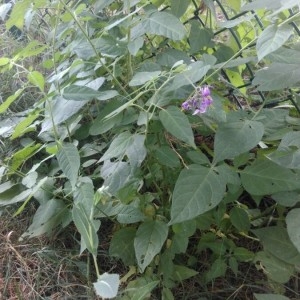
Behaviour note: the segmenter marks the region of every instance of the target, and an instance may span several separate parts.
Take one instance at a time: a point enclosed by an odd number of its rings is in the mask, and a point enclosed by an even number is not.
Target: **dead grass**
[[[28,299],[32,300],[39,299],[93,299],[92,290],[88,284],[86,278],[86,263],[76,256],[76,250],[67,248],[63,242],[67,242],[67,235],[65,241],[59,240],[52,241],[46,237],[31,239],[24,242],[19,241],[20,236],[26,228],[30,219],[28,214],[23,217],[13,218],[10,213],[6,212],[0,219],[0,299],[14,300],[17,299]],[[73,239],[73,248],[76,242]]]

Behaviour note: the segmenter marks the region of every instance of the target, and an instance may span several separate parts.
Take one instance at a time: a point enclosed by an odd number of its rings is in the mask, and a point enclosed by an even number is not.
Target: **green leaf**
[[[180,161],[176,152],[169,147],[167,146],[162,146],[158,148],[157,148],[154,153],[155,159],[157,159],[159,163],[168,167],[170,167],[172,168],[180,166]]]
[[[267,276],[269,278],[273,281],[280,283],[285,283],[289,281],[294,272],[294,266],[283,261],[277,258],[268,252],[266,251],[261,251],[256,254],[256,258],[255,261],[262,265],[262,269]]]
[[[138,208],[131,205],[124,205],[122,209],[118,212],[117,217],[117,221],[122,224],[130,224],[139,222],[144,220],[144,216],[140,210]]]
[[[126,131],[120,134],[114,138],[114,139],[105,153],[101,158],[99,162],[103,161],[108,160],[112,158],[117,158],[122,159],[125,154],[127,149],[132,144],[133,140],[133,136],[130,132]]]
[[[144,147],[145,139],[145,135],[135,134],[132,139],[132,142],[126,150],[126,154],[129,160],[130,164],[133,168],[136,168],[140,166],[144,160],[147,154],[147,151],[145,145]]]
[[[134,288],[129,287],[128,289],[132,290],[132,294],[131,295],[130,300],[144,300],[159,283],[159,281],[150,281],[149,283],[145,280],[142,285],[137,288],[132,287]]]
[[[90,182],[84,182],[79,184],[74,192],[74,203],[76,204],[81,202],[82,206],[86,212],[89,216],[93,215],[94,207],[94,188],[92,183]]]
[[[157,61],[160,65],[164,66],[173,67],[175,63],[179,62],[177,61],[182,61],[186,64],[188,64],[190,63],[190,59],[188,55],[184,52],[176,49],[168,48],[167,49],[157,54]]]
[[[29,236],[30,238],[42,235],[42,234],[49,233],[62,222],[62,217],[65,216],[66,207],[62,200],[55,199],[51,199],[43,204],[39,206],[39,207],[35,213],[31,224],[24,234],[20,237],[23,238]]]
[[[144,272],[145,268],[149,265],[155,256],[155,255],[159,253],[167,237],[168,233],[168,226],[164,223],[160,221],[147,221],[141,224],[138,229],[134,241],[134,245],[136,257],[138,265],[142,272]]]
[[[187,117],[186,116],[180,109],[174,106],[171,106],[166,109],[161,110],[159,114],[159,117],[163,125],[167,131],[180,140],[187,143],[188,144],[194,148],[196,148],[196,146],[194,142],[194,137],[192,129]]]
[[[246,121],[225,123],[220,125],[216,132],[214,144],[215,153],[213,162],[216,163],[222,160],[227,159],[231,159],[245,152],[250,150],[256,146],[260,142],[264,132],[264,127],[262,123],[255,121],[244,120]]]
[[[36,110],[31,113],[30,112],[26,118],[21,120],[14,128],[14,130],[11,136],[11,139],[14,139],[21,136],[27,132],[35,130],[35,128],[30,128],[30,126],[40,115],[40,111],[38,110]]]
[[[180,17],[184,14],[188,7],[191,1],[187,0],[184,1],[180,0],[171,0],[171,10],[172,14],[179,18]]]
[[[24,1],[19,1],[14,4],[13,7],[12,11],[10,14],[9,19],[5,22],[7,30],[11,29],[14,26],[22,30],[23,29],[24,21],[24,17],[27,10],[31,7],[32,1],[28,0],[22,0]]]
[[[300,202],[300,193],[296,191],[291,191],[293,192],[281,192],[273,194],[271,196],[276,202],[282,206],[288,207],[292,207],[296,205],[296,204]]]
[[[161,35],[171,39],[174,40],[181,40],[185,37],[186,33],[186,30],[184,26],[179,20],[179,19],[172,15],[166,12],[161,11],[163,12],[156,12],[152,14],[144,21],[143,26],[146,33],[157,35]]]
[[[227,265],[223,258],[217,258],[212,264],[210,269],[206,274],[206,281],[209,282],[219,277],[224,277],[226,273],[227,267]]]
[[[78,101],[88,101],[98,97],[100,94],[100,92],[89,87],[85,86],[73,85],[69,85],[64,89],[63,94],[64,99]]]
[[[289,300],[289,298],[285,296],[276,294],[260,294],[254,293],[254,295],[256,299],[257,300]]]
[[[257,54],[259,62],[261,60],[267,55],[273,52],[282,46],[289,38],[292,35],[293,31],[293,27],[288,24],[283,25],[279,26],[273,24],[265,28],[263,32],[259,35],[256,45]]]
[[[161,71],[154,71],[152,72],[140,72],[136,73],[130,81],[129,84],[129,86],[137,86],[142,85],[149,81],[156,80],[161,73]]]
[[[300,254],[300,230],[299,232],[300,226],[300,208],[295,208],[288,213],[286,217],[287,229],[288,234],[292,242],[297,249]]]
[[[126,266],[130,266],[135,264],[134,239],[136,234],[136,230],[134,228],[130,227],[124,227],[126,228],[122,228],[115,233],[112,238],[110,244],[109,251],[109,255],[112,256],[120,258]]]
[[[1,57],[0,60],[0,66],[4,66],[8,64],[10,61],[10,59],[6,57]]]
[[[300,132],[290,132],[286,134],[285,134],[282,139],[276,151],[268,155],[267,157],[279,165],[287,168],[296,169],[300,169]]]
[[[178,89],[183,86],[187,85],[191,85],[196,82],[200,81],[206,74],[209,71],[216,61],[216,58],[212,56],[208,56],[212,59],[211,63],[208,64],[203,61],[199,61],[192,63],[188,66],[187,70],[181,73],[176,75],[173,81],[172,86],[172,90],[174,90]]]
[[[6,111],[13,102],[20,96],[23,91],[23,89],[18,89],[20,90],[17,90],[14,94],[10,96],[2,103],[1,102],[0,109],[0,114],[6,112]]]
[[[139,37],[135,39],[134,40],[129,42],[127,48],[128,46],[128,49],[131,55],[136,56],[136,55],[140,49],[140,47],[141,49],[144,43],[144,41],[143,37]]]
[[[251,165],[245,168],[241,173],[241,178],[242,184],[248,193],[255,195],[266,195],[275,193],[279,192],[290,191],[294,190],[299,189],[299,180],[300,174],[294,172],[278,165],[269,160],[258,159]]]
[[[77,149],[77,147],[70,143],[64,143],[61,145],[59,145],[59,149],[56,155],[57,157],[58,163],[61,169],[65,175],[70,181],[74,188],[77,181],[79,168],[80,166],[80,158],[79,153]]]
[[[230,220],[234,227],[236,227],[237,230],[241,232],[248,232],[251,226],[248,215],[244,209],[237,207],[235,207],[231,209],[230,214]]]
[[[27,79],[28,77],[29,82],[36,86],[43,92],[44,90],[45,81],[44,77],[40,72],[36,71],[33,71],[29,73]]]
[[[200,273],[196,271],[185,266],[179,265],[174,265],[174,280],[179,281],[177,282],[182,282],[182,281],[197,275]]]
[[[46,114],[44,122],[42,124],[42,128],[40,132],[40,134],[46,131],[50,131],[53,127],[53,122],[55,126],[56,126],[67,120],[74,115],[86,104],[86,101],[81,101],[67,100],[59,96],[55,98],[48,101],[47,102],[45,112]]]
[[[110,299],[116,297],[117,295],[120,282],[119,275],[117,274],[113,274],[103,273],[103,274],[99,276],[97,282],[93,283],[97,295],[103,298],[107,298]]]
[[[21,165],[25,163],[27,159],[28,159],[34,155],[40,150],[44,147],[40,144],[37,144],[31,143],[20,150],[14,153],[11,160],[11,170],[17,170]]]
[[[279,259],[289,264],[294,264],[298,265],[300,260],[300,254],[292,243],[285,228],[277,226],[271,226],[264,228],[253,230],[253,232],[260,240],[263,245],[264,249]]]
[[[95,135],[102,134],[106,132],[115,126],[119,124],[122,119],[122,115],[118,114],[110,118],[106,119],[105,117],[109,114],[115,110],[120,106],[120,102],[117,100],[112,100],[108,102],[107,102],[104,107],[101,107],[101,109],[95,120],[90,128],[89,132],[91,135]]]
[[[83,241],[84,241],[84,244],[90,253],[94,255],[97,255],[98,247],[98,242],[97,229],[99,223],[95,222],[87,213],[82,203],[78,203],[73,206],[72,213],[72,218],[75,224],[75,225],[79,232]]]
[[[254,253],[245,248],[241,247],[236,247],[235,249],[234,247],[234,252],[233,254],[235,258],[239,261],[243,262],[247,262],[252,261],[254,257]]]
[[[191,27],[189,37],[190,51],[191,55],[198,52],[205,47],[209,47],[213,46],[213,42],[212,41],[214,37],[213,31],[207,28],[203,28],[201,24],[198,20],[192,20],[190,21]]]
[[[172,199],[171,218],[169,225],[192,219],[210,210],[220,203],[224,196],[225,192],[225,183],[221,180],[219,175],[215,173],[212,169],[203,167],[198,165],[189,165],[188,169],[184,169],[180,174],[175,186]]]
[[[300,64],[293,63],[295,64],[277,63],[277,62],[271,64],[268,68],[264,68],[256,72],[253,82],[252,81],[253,85],[258,85],[258,89],[261,91],[266,91],[281,90],[288,87],[292,87],[300,83]]]

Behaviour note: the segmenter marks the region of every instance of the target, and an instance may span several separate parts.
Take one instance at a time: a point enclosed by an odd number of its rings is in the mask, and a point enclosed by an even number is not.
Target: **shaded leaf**
[[[289,298],[285,296],[276,294],[260,294],[254,293],[255,299],[258,300],[289,300]]]
[[[178,108],[174,106],[170,106],[166,109],[160,110],[159,117],[162,123],[166,130],[180,140],[181,140],[193,147],[196,148],[196,146],[194,142],[194,136],[192,131],[191,126],[186,115]]]
[[[274,24],[267,26],[259,36],[256,45],[257,55],[259,61],[267,55],[273,52],[282,46],[289,38],[292,35],[293,31],[293,27],[288,24],[283,25],[279,26],[278,26]]]
[[[56,155],[58,162],[59,165],[61,169],[65,175],[70,181],[73,187],[74,187],[77,181],[79,168],[80,166],[80,158],[79,153],[77,149],[77,147],[70,143],[64,143],[61,145],[59,145],[59,149]]]
[[[287,229],[288,234],[292,242],[297,249],[300,254],[300,208],[296,208],[288,212],[286,217]]]
[[[181,40],[185,37],[186,33],[186,30],[184,26],[179,20],[179,19],[172,15],[166,12],[156,12],[152,14],[143,22],[143,27],[146,32],[147,33],[164,36],[173,40]]]
[[[147,221],[141,224],[138,229],[134,241],[134,245],[136,257],[138,265],[142,272],[144,272],[145,268],[149,265],[155,256],[155,255],[159,253],[167,237],[168,233],[168,226],[164,223],[160,221]]]
[[[122,228],[115,233],[112,238],[110,244],[109,250],[109,254],[110,256],[114,256],[120,258],[126,266],[134,265],[136,261],[135,260],[134,243],[134,239],[136,234],[136,230],[134,228],[130,227],[124,227],[126,228]]]
[[[269,160],[258,159],[251,165],[246,167],[241,173],[241,178],[242,184],[246,190],[248,192],[253,195],[266,195],[286,191],[290,191],[294,190],[299,189],[299,180],[300,174],[294,172],[278,165]]]
[[[246,121],[234,122],[220,124],[218,128],[215,136],[214,147],[215,151],[214,158],[214,163],[220,162],[222,160],[226,159],[233,158],[245,152],[250,150],[256,146],[261,141],[264,131],[264,127],[262,123],[255,121],[244,120]]]
[[[263,228],[257,229],[252,231],[260,240],[263,245],[264,249],[279,259],[289,264],[299,264],[300,258],[300,254],[292,243],[285,228],[278,226],[272,226]]]

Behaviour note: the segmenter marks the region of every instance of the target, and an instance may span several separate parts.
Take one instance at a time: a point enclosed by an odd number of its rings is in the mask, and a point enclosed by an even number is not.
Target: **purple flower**
[[[182,104],[182,109],[185,110],[193,110],[193,115],[201,114],[206,113],[206,112],[209,107],[213,102],[213,100],[210,95],[212,95],[210,91],[209,86],[206,85],[202,87],[197,87],[194,95],[183,103]]]

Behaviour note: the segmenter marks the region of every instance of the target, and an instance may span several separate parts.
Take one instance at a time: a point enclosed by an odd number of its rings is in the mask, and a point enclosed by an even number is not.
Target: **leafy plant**
[[[299,79],[297,68],[299,52],[295,30],[291,25],[299,22],[298,1],[249,2],[242,7],[240,1],[225,1],[234,16],[243,11],[243,16],[228,21],[214,1],[202,1],[197,13],[207,14],[205,28],[201,28],[194,13],[194,1],[132,1],[108,1],[72,2],[39,0],[32,5],[29,1],[16,2],[6,22],[6,28],[30,29],[47,6],[47,12],[40,29],[45,37],[45,41],[31,40],[26,47],[7,57],[0,58],[1,73],[18,68],[23,70],[26,82],[22,88],[6,98],[0,106],[0,113],[7,113],[13,102],[28,89],[33,87],[39,90],[39,99],[14,120],[6,137],[13,141],[19,140],[19,148],[1,162],[0,204],[4,206],[23,202],[15,214],[20,214],[29,200],[36,199],[40,206],[23,238],[52,232],[57,227],[66,227],[73,221],[81,237],[80,254],[87,249],[92,255],[97,277],[94,287],[99,297],[110,298],[117,297],[120,280],[119,276],[102,269],[98,255],[99,237],[103,222],[109,220],[115,222],[108,254],[122,260],[126,266],[136,266],[136,279],[129,281],[119,299],[143,299],[159,286],[162,299],[174,299],[171,289],[183,281],[197,275],[196,261],[187,263],[184,258],[193,246],[198,256],[207,249],[211,252],[210,263],[203,275],[205,284],[225,275],[229,268],[237,276],[241,262],[255,262],[272,281],[283,284],[296,274],[299,267],[298,203],[299,199]],[[38,67],[21,65],[26,57],[42,57],[41,64],[48,71],[44,73]],[[241,246],[239,241],[244,239],[254,240],[263,247],[258,251]],[[192,236],[201,236],[194,246],[189,242]],[[2,4],[0,11],[6,11],[7,4]],[[227,89],[236,103],[226,96]],[[220,29],[221,35],[214,37],[214,32]],[[256,294],[258,300],[269,296]],[[226,36],[226,28],[230,29],[231,37]],[[257,68],[253,78],[252,68]]]

